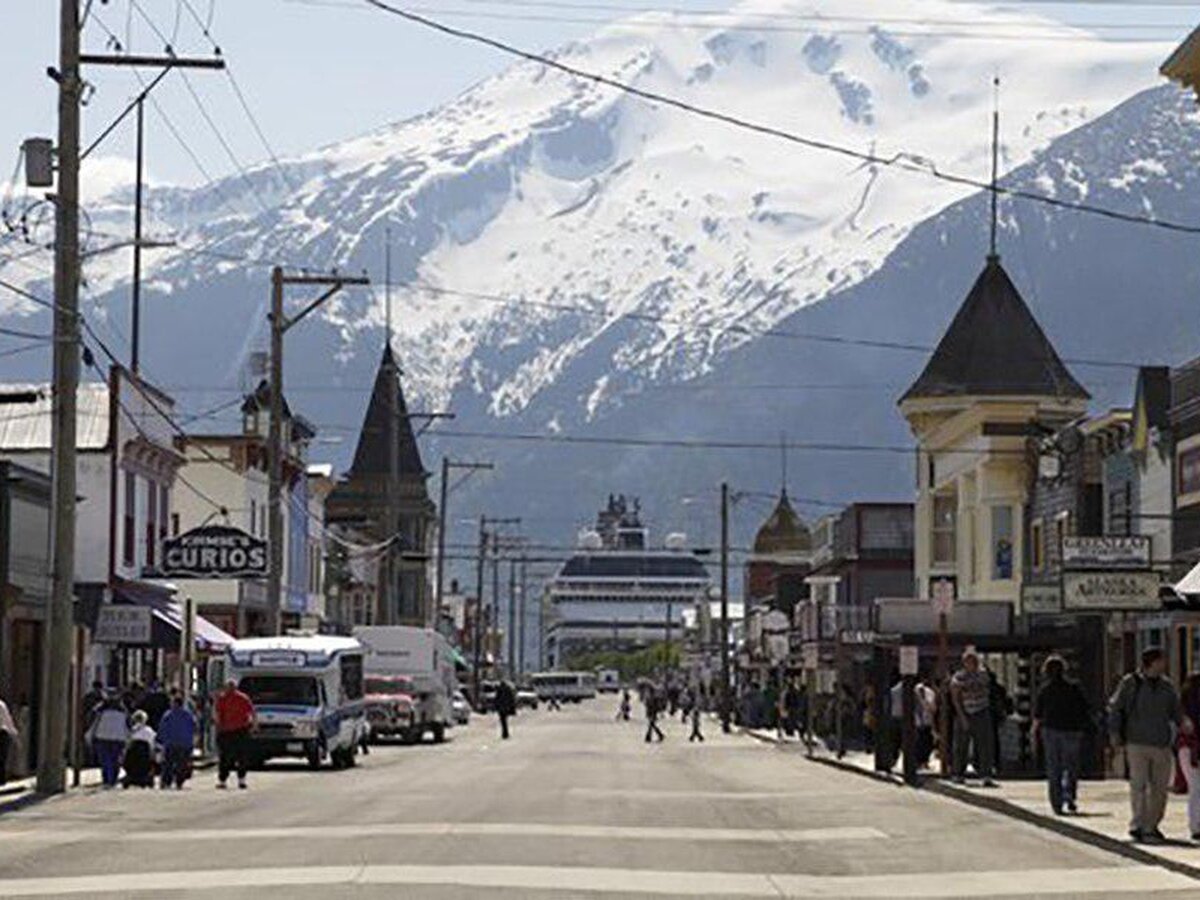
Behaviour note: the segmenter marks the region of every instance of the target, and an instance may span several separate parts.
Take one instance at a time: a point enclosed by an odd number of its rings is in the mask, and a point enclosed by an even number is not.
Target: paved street
[[[271,898],[362,897],[488,898],[669,895],[697,897],[1143,897],[1149,890],[1200,898],[1200,883],[1158,868],[1142,866],[1014,821],[945,799],[838,772],[746,737],[712,734],[704,745],[688,745],[683,726],[672,722],[665,745],[645,745],[638,724],[613,722],[613,701],[604,699],[576,709],[521,713],[511,742],[498,741],[494,720],[477,718],[446,746],[379,748],[354,771],[316,773],[286,764],[252,776],[252,790],[219,792],[205,771],[183,793],[87,791],[0,816],[0,896],[203,896]]]

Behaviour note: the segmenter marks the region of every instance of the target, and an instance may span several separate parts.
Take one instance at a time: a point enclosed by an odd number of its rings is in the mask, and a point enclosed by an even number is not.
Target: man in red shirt
[[[231,679],[226,682],[225,689],[218,694],[214,707],[219,757],[217,788],[224,789],[231,770],[236,768],[238,775],[238,787],[244,790],[247,786],[246,779],[250,750],[250,733],[256,722],[255,708],[249,696],[239,690],[235,680]]]

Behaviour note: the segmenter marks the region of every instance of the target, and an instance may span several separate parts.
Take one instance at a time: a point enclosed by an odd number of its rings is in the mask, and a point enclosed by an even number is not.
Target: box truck
[[[405,676],[411,683],[414,702],[414,714],[411,729],[404,737],[412,741],[419,741],[428,733],[437,743],[444,740],[446,730],[455,723],[451,699],[458,688],[452,649],[444,636],[434,630],[412,626],[359,626],[354,628],[353,635],[365,647],[365,669],[368,676]]]

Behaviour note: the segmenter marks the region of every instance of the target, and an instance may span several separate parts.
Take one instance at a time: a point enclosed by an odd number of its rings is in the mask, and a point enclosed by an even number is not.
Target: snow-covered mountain
[[[1003,168],[1022,184],[1076,198],[1100,196],[1138,210],[1195,161],[1174,143],[1190,116],[1169,94],[1147,94],[1138,110],[1163,109],[1150,133],[1127,130],[1130,116],[1104,117],[1114,106],[1151,84],[1167,47],[1108,42],[1028,13],[940,0],[850,1],[751,0],[710,30],[665,14],[642,14],[554,52],[560,62],[723,113],[902,162],[889,168],[753,133],[522,62],[426,115],[202,188],[151,190],[152,232],[175,236],[180,246],[149,253],[143,339],[146,370],[192,410],[215,404],[236,388],[248,353],[262,343],[269,261],[370,273],[382,283],[385,230],[391,232],[395,338],[415,407],[456,409],[462,430],[714,433],[732,424],[761,437],[897,434],[897,422],[865,421],[858,412],[880,404],[802,400],[756,397],[758,427],[744,414],[746,394],[669,390],[670,386],[800,380],[874,384],[916,364],[910,357],[762,337],[769,329],[816,323],[828,333],[935,340],[943,311],[960,298],[982,242],[981,200],[970,187],[934,179],[928,169],[987,178],[994,76],[1001,76]],[[288,379],[294,404],[350,447],[382,338],[384,288],[346,293],[289,337]],[[1028,263],[1031,272],[1101,225],[1053,209],[1006,208],[1006,235],[1042,231]],[[127,255],[98,255],[87,267],[93,310],[119,337],[125,328]],[[606,450],[562,464],[562,473],[597,469],[587,490],[623,489],[622,478],[642,479],[643,452]],[[128,231],[128,191],[116,190],[88,209],[96,232]],[[647,492],[701,482],[726,462],[688,461],[648,480]],[[870,490],[885,491],[898,467],[860,467],[853,478]],[[511,453],[514,476],[533,453],[488,447],[489,454]],[[1122,230],[1126,248],[1161,236]],[[924,279],[929,306],[905,294]],[[14,304],[9,318],[37,314]],[[759,459],[745,471],[763,481]],[[23,358],[0,362],[15,374]],[[1181,218],[1195,210],[1177,197]],[[409,27],[383,18],[376,27]]]

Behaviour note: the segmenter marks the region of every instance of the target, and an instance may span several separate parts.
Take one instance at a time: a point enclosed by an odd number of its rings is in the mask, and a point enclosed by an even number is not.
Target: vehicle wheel
[[[322,761],[323,749],[322,744],[318,741],[314,741],[309,744],[306,757],[309,768],[313,770],[319,769]]]
[[[442,723],[437,725],[433,726],[432,733],[434,742],[439,744],[445,742],[445,727]]]

